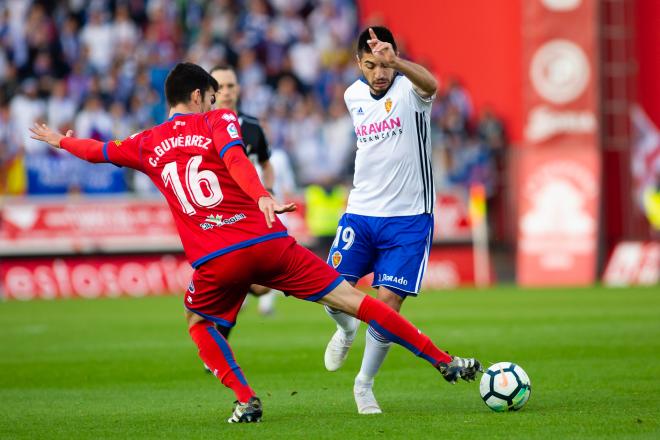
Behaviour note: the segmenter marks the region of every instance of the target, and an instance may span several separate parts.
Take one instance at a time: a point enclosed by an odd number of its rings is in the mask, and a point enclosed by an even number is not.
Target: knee
[[[185,316],[188,326],[189,330],[190,329],[197,324],[202,323],[200,322],[206,321],[204,318],[186,309]]]
[[[386,304],[387,306],[396,311],[400,311],[402,304],[404,299],[398,295],[388,290],[383,291],[382,289],[378,291],[377,299]]]
[[[250,285],[250,291],[253,295],[257,296],[261,296],[266,294],[270,292],[272,290],[268,287],[255,284]]]

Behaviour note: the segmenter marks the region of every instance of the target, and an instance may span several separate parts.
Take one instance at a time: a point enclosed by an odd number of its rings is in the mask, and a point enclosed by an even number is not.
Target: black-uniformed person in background
[[[271,154],[269,146],[262,128],[255,117],[240,112],[237,107],[238,100],[240,93],[240,88],[235,71],[231,66],[220,65],[213,68],[210,72],[219,84],[219,88],[216,94],[216,108],[228,108],[234,111],[239,117],[239,123],[241,127],[242,137],[246,147],[246,153],[251,161],[256,165],[260,165],[257,169],[260,173],[263,185],[271,194],[274,182],[274,173],[273,168],[269,160]]]
[[[240,92],[240,88],[235,71],[231,66],[215,66],[210,72],[218,83],[219,87],[216,93],[216,108],[228,108],[232,110],[238,115],[241,128],[242,136],[248,158],[252,161],[260,174],[264,186],[272,195],[274,182],[274,171],[270,159],[271,152],[264,132],[257,119],[238,111],[237,105]],[[267,287],[254,284],[250,287],[250,293],[259,297],[259,304],[258,308],[260,313],[266,315],[273,313],[275,294]],[[218,330],[226,337],[228,337],[230,328],[219,326]]]

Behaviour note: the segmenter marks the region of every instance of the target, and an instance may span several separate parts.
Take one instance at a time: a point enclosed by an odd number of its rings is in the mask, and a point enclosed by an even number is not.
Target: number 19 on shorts
[[[355,233],[353,229],[349,226],[345,227],[339,226],[332,246],[334,248],[341,247],[342,250],[348,250],[353,245],[355,238]]]

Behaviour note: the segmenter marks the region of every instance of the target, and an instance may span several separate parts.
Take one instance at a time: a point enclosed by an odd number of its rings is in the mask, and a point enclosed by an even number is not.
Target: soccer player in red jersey
[[[122,140],[103,143],[95,140],[74,138],[70,131],[63,135],[52,130],[44,124],[35,124],[31,137],[66,150],[78,157],[93,163],[107,162],[136,169],[148,175],[166,198],[175,220],[187,258],[195,270],[184,300],[189,331],[203,361],[223,383],[235,393],[237,401],[229,422],[256,422],[262,418],[262,405],[236,361],[230,346],[213,324],[232,327],[250,284],[255,283],[279,290],[290,296],[323,304],[357,317],[437,368],[447,381],[473,380],[482,366],[474,359],[451,356],[437,348],[428,337],[388,306],[354,288],[331,267],[294,241],[274,214],[295,210],[295,204],[278,204],[263,187],[252,164],[244,153],[237,115],[228,109],[211,110],[218,83],[202,68],[192,63],[180,63],[171,70],[165,82],[166,97],[170,108],[170,117],[166,122]]]

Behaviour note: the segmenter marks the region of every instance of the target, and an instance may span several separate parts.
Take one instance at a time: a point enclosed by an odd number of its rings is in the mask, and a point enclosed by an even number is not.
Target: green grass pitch
[[[323,370],[323,351],[334,327],[320,306],[292,299],[279,299],[275,317],[257,317],[253,298],[241,315],[230,341],[248,379],[264,402],[264,418],[261,424],[233,425],[226,424],[234,396],[214,378],[204,372],[185,328],[180,296],[134,299],[76,300],[0,303],[0,439],[146,438],[339,439],[365,438],[568,439],[660,438],[660,289],[656,288],[616,289],[554,289],[532,290],[503,287],[482,291],[426,292],[405,304],[403,313],[443,348],[460,355],[475,355],[488,364],[500,361],[516,361],[530,374],[533,394],[525,408],[513,413],[493,413],[481,402],[477,383],[447,384],[430,365],[398,346],[392,350],[374,387],[384,415],[357,416],[352,396],[352,380],[358,369],[364,343],[364,325],[344,367],[334,374]]]

